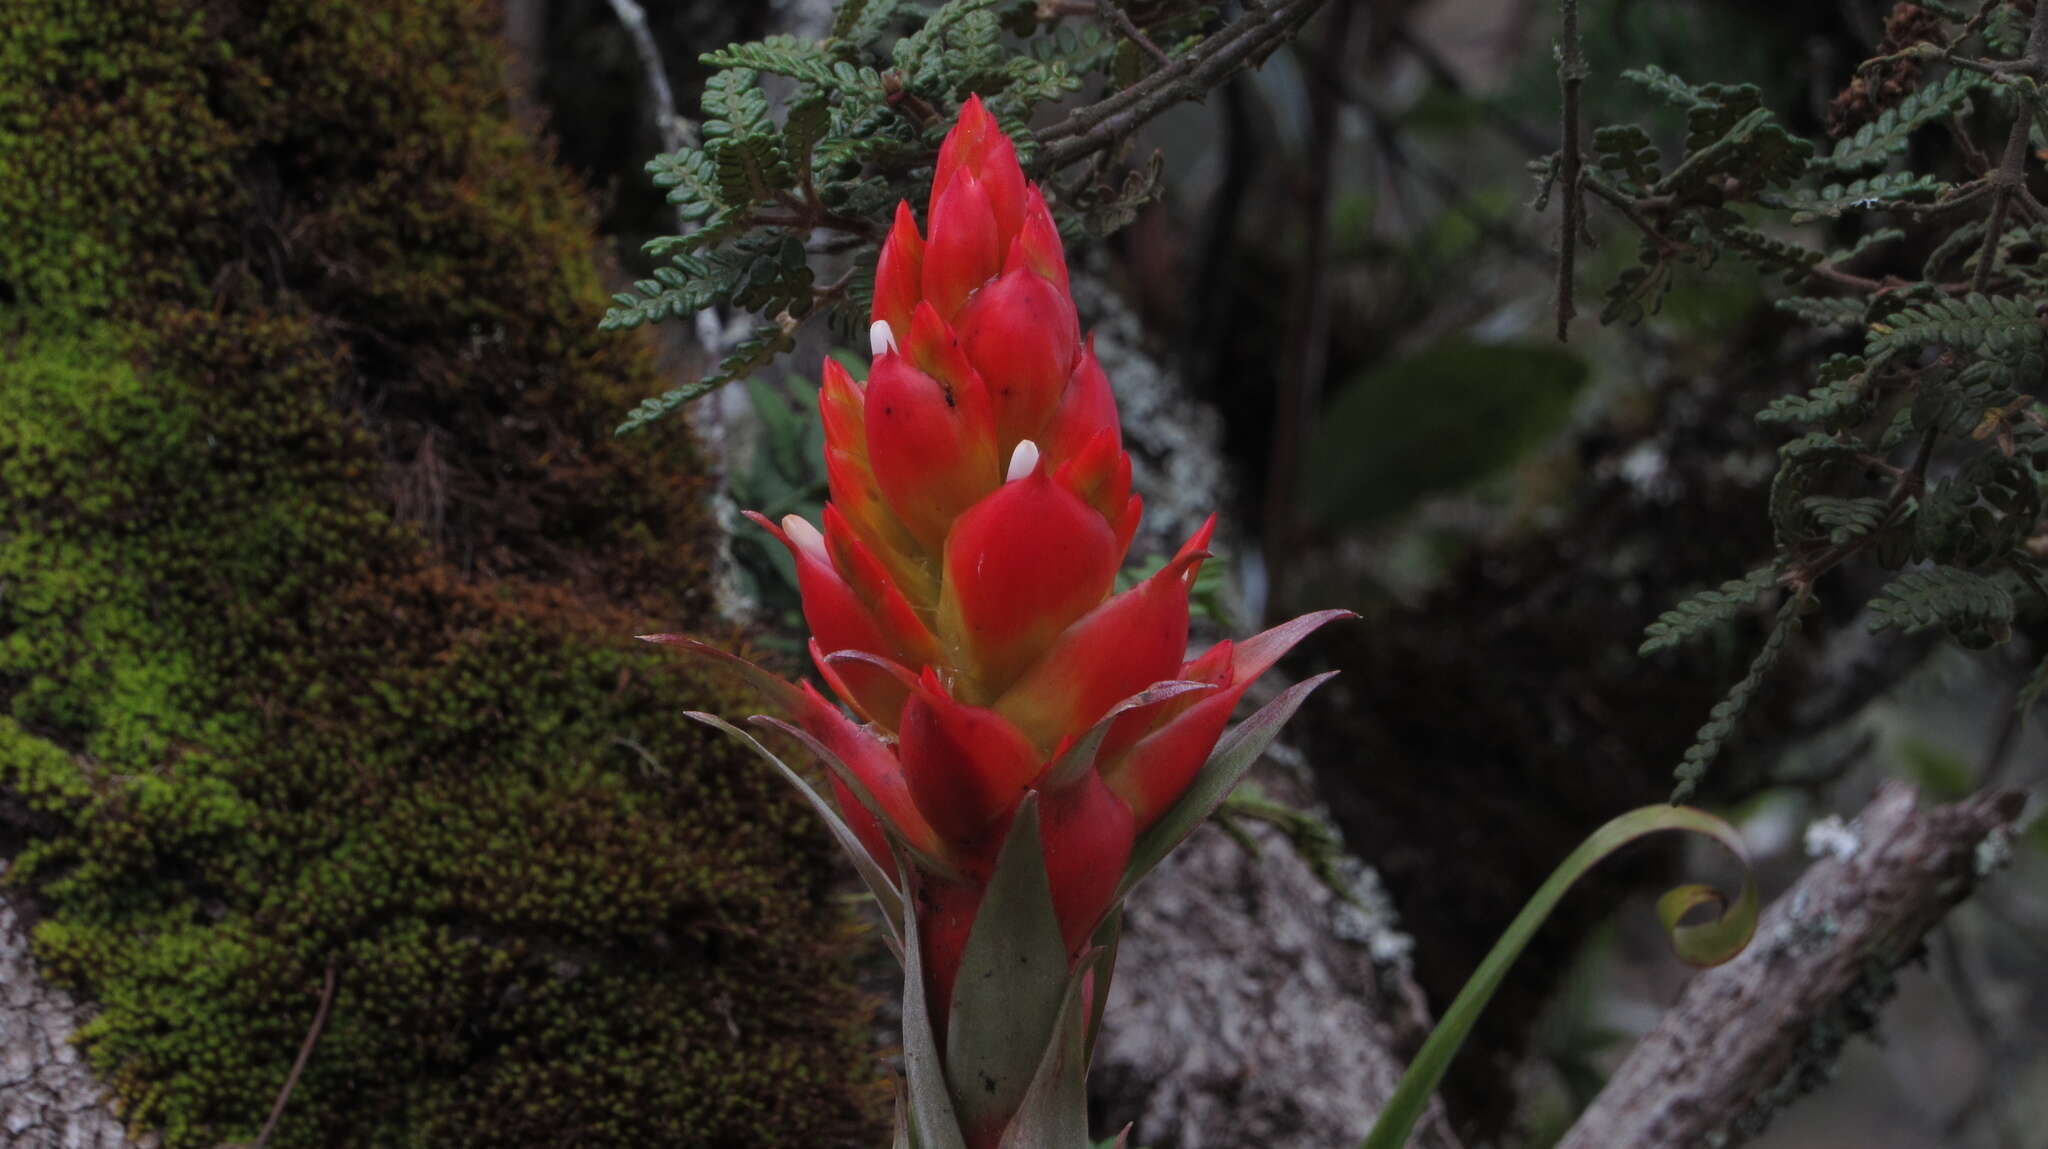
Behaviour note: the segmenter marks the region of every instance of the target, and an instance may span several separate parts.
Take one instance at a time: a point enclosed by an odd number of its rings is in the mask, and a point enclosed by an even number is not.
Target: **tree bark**
[[[1823,1083],[1844,1041],[1874,1024],[1879,1007],[1893,994],[1895,969],[1919,952],[1924,937],[2000,858],[2000,843],[2025,803],[2013,790],[1984,793],[1954,805],[1921,810],[1912,788],[1894,782],[1879,791],[1832,853],[1816,863],[1768,909],[1749,948],[1735,960],[1696,976],[1654,1030],[1639,1043],[1558,1149],[1655,1148],[1709,1144],[1725,1149],[1752,1138],[1786,1104]]]
[[[1130,1144],[1155,1149],[1329,1149],[1361,1142],[1431,1024],[1407,963],[1408,943],[1372,873],[1353,861],[1340,862],[1338,875],[1351,897],[1339,897],[1275,826],[1240,820],[1237,828],[1257,849],[1256,854],[1214,824],[1200,830],[1132,895],[1094,1075],[1108,1133],[1135,1122]],[[1310,800],[1305,773],[1270,763],[1256,779],[1266,794],[1297,807]],[[1440,1108],[1433,1108],[1412,1143],[1422,1149],[1458,1149]]]

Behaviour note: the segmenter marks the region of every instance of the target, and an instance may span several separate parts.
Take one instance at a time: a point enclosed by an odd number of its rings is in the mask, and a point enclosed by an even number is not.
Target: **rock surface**
[[[37,978],[30,950],[28,918],[19,911],[12,895],[0,892],[0,1144],[10,1149],[156,1149],[155,1137],[131,1140],[71,1039],[83,1014],[83,1007],[67,993]]]

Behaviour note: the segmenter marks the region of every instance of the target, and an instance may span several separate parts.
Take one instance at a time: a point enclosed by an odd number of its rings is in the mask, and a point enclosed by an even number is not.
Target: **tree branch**
[[[1560,177],[1562,197],[1555,297],[1557,339],[1567,341],[1569,323],[1576,313],[1573,298],[1576,245],[1583,223],[1581,116],[1578,97],[1586,74],[1579,38],[1577,0],[1561,0],[1562,28],[1560,35],[1558,75],[1562,98]]]
[[[1200,99],[1240,69],[1255,66],[1289,37],[1327,0],[1282,0],[1267,7],[1249,7],[1242,17],[1150,75],[1100,101],[1078,109],[1037,134],[1042,147],[1036,165],[1045,173],[1055,172],[1123,139],[1149,120],[1179,102]]]
[[[652,35],[644,9],[634,0],[609,0],[610,6],[627,32],[642,66],[643,74],[650,91],[657,128],[665,151],[678,151],[688,143],[687,121],[677,113],[673,94],[659,49]]]
[[[1654,1030],[1639,1043],[1558,1148],[1597,1149],[1610,1146],[1737,1145],[1762,1129],[1778,1108],[1820,1084],[1846,1037],[1871,1027],[1878,1007],[1894,992],[1893,971],[1920,951],[1925,936],[1983,877],[1993,852],[1984,843],[2010,829],[2025,803],[2019,791],[1990,791],[1950,806],[1921,809],[1910,786],[1887,783],[1851,827],[1855,844],[1817,862],[1766,913],[1751,947],[1735,960],[1697,975]]]
[[[2032,115],[2025,96],[2017,95],[2014,121],[1997,170],[1990,178],[1993,198],[1990,216],[1972,283],[1972,291],[1981,294],[1988,288],[2008,213],[2016,193],[2023,191],[2024,167],[2029,149],[2029,131]],[[2048,70],[2048,3],[2038,3],[2035,8],[2024,60],[2005,62],[2027,65],[2029,75],[2040,75]]]

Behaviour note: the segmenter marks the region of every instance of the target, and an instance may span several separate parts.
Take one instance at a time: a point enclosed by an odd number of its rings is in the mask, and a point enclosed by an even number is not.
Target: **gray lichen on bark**
[[[17,907],[15,895],[0,890],[0,1144],[10,1149],[154,1149],[156,1138],[130,1139],[72,1038],[88,1014],[80,1001],[38,977],[30,949],[29,920]]]

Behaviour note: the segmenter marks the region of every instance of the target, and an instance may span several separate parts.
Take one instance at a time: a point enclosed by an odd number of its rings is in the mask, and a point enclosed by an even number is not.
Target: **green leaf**
[[[1861,328],[1866,310],[1863,300],[1841,297],[1792,297],[1775,300],[1775,307],[1795,315],[1816,326],[1824,327]]]
[[[1793,211],[1792,222],[1796,224],[1823,218],[1837,218],[1852,211],[1885,210],[1903,204],[1932,202],[1949,188],[1948,184],[1932,176],[1909,172],[1880,174],[1843,183],[1831,183],[1817,189],[1795,191],[1761,197],[1763,204]]]
[[[1318,522],[1350,526],[1373,524],[1403,510],[1425,495],[1461,488],[1504,468],[1561,429],[1590,373],[1585,361],[1568,351],[1541,344],[1484,344],[1452,339],[1355,379],[1338,390],[1326,407],[1307,450],[1303,500]]]
[[[696,711],[684,711],[685,716],[740,739],[797,790],[800,795],[825,822],[834,840],[847,855],[881,908],[891,931],[891,940],[896,946],[914,948],[914,941],[906,935],[906,920],[902,896],[897,887],[870,856],[835,808],[797,773],[750,734],[714,715]]]
[[[1678,646],[1737,618],[1753,607],[1777,585],[1775,566],[1764,566],[1736,579],[1729,580],[1716,589],[1702,591],[1665,612],[1648,626],[1637,654],[1645,656]]]
[[[1592,833],[1551,875],[1526,904],[1460,992],[1411,1063],[1365,1141],[1363,1149],[1402,1149],[1440,1080],[1512,964],[1571,887],[1588,871],[1620,848],[1653,832],[1680,830],[1712,837],[1742,861],[1744,870],[1741,891],[1732,903],[1705,886],[1687,885],[1668,892],[1658,903],[1659,918],[1680,958],[1694,965],[1714,965],[1736,956],[1753,936],[1760,904],[1739,834],[1722,820],[1695,808],[1653,805],[1624,814]],[[1716,901],[1726,908],[1712,921],[1688,926],[1679,922],[1691,908]]]
[[[1750,701],[1780,656],[1789,638],[1798,628],[1801,615],[1813,599],[1809,592],[1791,595],[1781,607],[1763,646],[1752,660],[1746,673],[1712,709],[1708,721],[1699,728],[1674,773],[1677,780],[1672,800],[1681,802],[1693,792],[1725,742],[1738,726]]]
[[[1837,355],[1830,358],[1819,371],[1824,383],[1802,396],[1784,396],[1773,401],[1756,419],[1766,424],[1832,424],[1861,410],[1867,395],[1868,382],[1867,363],[1860,357]],[[1852,304],[1859,317],[1860,324],[1861,304]]]
[[[843,0],[836,14],[830,35],[832,41],[855,47],[867,47],[877,39],[899,7],[899,0]]]
[[[1889,500],[1882,497],[1847,497],[1828,495],[1813,495],[1803,499],[1801,505],[1806,514],[1825,532],[1829,542],[1834,545],[1842,545],[1870,533],[1880,525],[1890,508]]]
[[[1021,800],[974,919],[963,953],[950,1008],[945,1056],[946,1079],[953,1083],[956,1111],[966,1131],[999,1129],[1018,1110],[1050,1045],[1075,991],[1044,860],[1040,833],[1039,794],[1032,790]]]
[[[1121,940],[1124,908],[1122,901],[1114,902],[1091,938],[1091,949],[1102,953],[1094,965],[1093,990],[1085,1031],[1087,1035],[1087,1047],[1084,1053],[1091,1061],[1095,1045],[1102,1028]]]
[[[926,994],[917,914],[909,914],[905,919],[903,1012],[902,1029],[907,1096],[908,1128],[916,1149],[967,1149],[946,1081],[945,1070],[939,1054]],[[898,856],[898,877],[902,890],[914,891],[909,862]]]
[[[2015,607],[2010,594],[1994,580],[1956,567],[1934,566],[1906,571],[1895,578],[1867,605],[1872,617],[1868,628],[1874,632],[1894,627],[1911,634],[1940,624],[1966,645],[1990,645],[1989,641],[1971,643],[1972,637],[2001,640],[2008,634]]]
[[[1153,685],[1141,692],[1116,704],[1046,770],[1043,780],[1039,784],[1042,788],[1059,789],[1078,779],[1095,764],[1095,757],[1107,734],[1118,718],[1128,711],[1192,693],[1213,691],[1219,688],[1216,684],[1196,681],[1168,680]]]
[[[1865,355],[1874,358],[1928,345],[1947,345],[1989,353],[2038,349],[2043,336],[2033,300],[2019,297],[1973,295],[1932,301],[1901,310],[1882,323],[1871,324]]]
[[[1333,671],[1314,676],[1285,690],[1224,737],[1188,787],[1167,811],[1136,840],[1119,891],[1119,898],[1131,890],[1218,807],[1278,735],[1280,729],[1312,692],[1338,672]]]
[[[794,184],[801,187],[810,185],[813,179],[813,152],[817,142],[829,129],[831,121],[830,105],[822,93],[802,100],[792,105],[787,115],[783,131],[782,152],[791,170]]]
[[[1636,124],[1599,127],[1594,133],[1593,141],[1599,167],[1621,181],[1625,189],[1637,195],[1643,195],[1662,178],[1659,152],[1646,131]]]
[[[660,154],[648,162],[646,169],[657,187],[668,189],[667,202],[677,207],[684,219],[696,220],[712,213],[719,204],[716,168],[710,157],[700,148],[686,147],[675,152]]]
[[[1953,112],[1966,111],[1972,93],[1986,82],[1983,76],[1961,69],[1957,69],[1925,86],[1836,144],[1830,153],[1817,159],[1814,165],[1840,172],[1849,172],[1883,164],[1894,154],[1903,151],[1912,132]]]
[[[822,43],[785,34],[772,36],[757,42],[735,44],[703,54],[700,61],[714,67],[787,76],[825,91],[836,92],[860,102],[880,102],[884,96],[879,73],[874,68],[837,59]],[[870,7],[886,10],[895,6],[875,0]],[[715,114],[707,103],[707,114]],[[765,103],[761,112],[765,122]]]
[[[1086,1077],[1087,1063],[1084,1028],[1089,1009],[1082,995],[1085,968],[1091,957],[1067,982],[1050,1040],[1046,1044],[1028,1089],[998,1144],[998,1149],[1089,1149]]]
[[[689,402],[764,365],[777,355],[793,346],[793,337],[778,324],[762,325],[746,339],[735,345],[712,374],[700,380],[671,389],[662,395],[644,400],[634,409],[615,431],[615,435],[624,435],[666,417]]]

